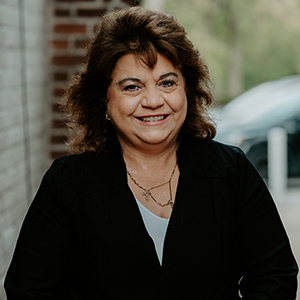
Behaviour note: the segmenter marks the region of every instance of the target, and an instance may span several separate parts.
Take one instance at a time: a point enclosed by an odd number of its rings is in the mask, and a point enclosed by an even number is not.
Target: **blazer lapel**
[[[183,138],[181,148],[178,154],[178,161],[180,170],[180,174],[174,207],[165,239],[161,282],[169,283],[170,288],[178,283],[178,287],[185,282],[187,290],[189,285],[198,284],[201,280],[201,286],[212,287],[201,291],[201,297],[206,299],[212,291],[218,276],[220,257],[222,249],[220,234],[221,230],[219,222],[222,214],[222,193],[226,193],[220,184],[221,178],[213,178],[204,171],[202,163],[206,158],[201,156],[201,151],[194,149],[195,153],[193,153],[193,144]],[[216,280],[214,282],[210,281],[212,277]],[[168,293],[172,294],[171,289]]]
[[[95,273],[99,278],[103,276],[103,270],[111,269],[111,273],[107,271],[106,278],[113,277],[116,270],[127,270],[136,274],[143,273],[137,269],[144,267],[148,269],[149,276],[157,276],[159,279],[160,269],[160,265],[158,260],[153,242],[146,229],[136,202],[132,193],[127,183],[127,179],[125,165],[123,160],[117,153],[113,152],[105,155],[99,156],[95,165],[96,171],[92,172],[93,176],[90,180],[87,189],[87,194],[84,207],[85,215],[86,241],[86,249],[90,263],[94,266]],[[137,266],[134,271],[132,266]],[[97,182],[102,184],[97,186]]]

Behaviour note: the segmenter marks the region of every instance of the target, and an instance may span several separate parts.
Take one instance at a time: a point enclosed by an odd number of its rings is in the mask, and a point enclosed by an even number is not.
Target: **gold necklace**
[[[173,210],[174,203],[172,200],[172,194],[171,185],[171,181],[176,169],[177,163],[178,162],[176,162],[171,174],[171,175],[168,181],[166,182],[150,188],[145,188],[138,183],[132,176],[130,172],[127,169],[127,173],[131,179],[137,186],[143,190],[144,190],[143,194],[146,198],[146,200],[149,200],[149,196],[151,197],[154,202],[162,207],[164,207],[170,205],[170,206]],[[170,199],[164,204],[157,201],[153,196],[151,192],[151,190],[155,189],[162,186],[167,185],[165,184],[169,184]]]

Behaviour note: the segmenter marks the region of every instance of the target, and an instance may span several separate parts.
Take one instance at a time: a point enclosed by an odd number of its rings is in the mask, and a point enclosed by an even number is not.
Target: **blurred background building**
[[[297,76],[290,76],[300,74],[299,34],[300,28],[300,2],[296,0],[241,1],[237,0],[143,0],[0,0],[0,300],[5,300],[2,284],[24,216],[44,173],[54,159],[67,153],[65,144],[66,138],[66,131],[58,103],[71,76],[77,73],[85,61],[85,46],[94,34],[96,26],[102,14],[113,9],[135,5],[140,5],[157,10],[162,10],[175,16],[185,27],[189,37],[204,56],[211,71],[215,88],[215,97],[219,105],[215,109],[214,113],[220,134],[216,138],[240,146],[249,154],[264,178],[268,184],[268,157],[267,150],[269,130],[275,127],[283,128],[290,143],[282,153],[286,155],[287,165],[281,164],[279,166],[287,180],[283,185],[284,193],[275,198],[291,239],[296,256],[300,259],[300,240],[297,236],[300,229],[300,194],[299,190],[300,148],[299,134],[300,130],[300,94]],[[254,119],[247,128],[238,123],[245,121],[247,115],[260,116],[263,107],[265,112],[269,110],[273,121],[279,111],[283,114],[289,106],[293,111],[280,123],[277,118],[271,127],[264,122],[260,123]],[[289,89],[278,94],[276,89],[284,80],[279,79],[287,76],[295,78],[293,98]],[[260,84],[271,81],[267,88],[259,88]],[[288,160],[289,149],[292,149],[293,158]],[[275,102],[279,106],[275,110],[271,109]],[[264,121],[269,120],[267,116],[262,116]]]

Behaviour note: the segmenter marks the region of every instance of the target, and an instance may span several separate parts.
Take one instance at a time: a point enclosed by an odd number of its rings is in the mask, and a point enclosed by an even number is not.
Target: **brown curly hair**
[[[74,152],[86,152],[96,155],[104,151],[108,151],[113,147],[116,136],[112,123],[105,120],[107,99],[107,91],[111,81],[112,73],[119,58],[128,53],[133,53],[149,67],[153,69],[157,60],[157,53],[163,55],[173,63],[174,67],[180,70],[185,80],[188,103],[187,116],[181,130],[189,133],[198,139],[213,139],[216,133],[214,125],[207,113],[207,107],[212,103],[213,99],[210,89],[211,82],[209,72],[205,61],[187,38],[184,28],[171,16],[161,12],[156,12],[139,7],[133,7],[126,9],[117,10],[104,15],[98,28],[98,33],[88,46],[87,55],[87,63],[83,71],[71,82],[61,103],[62,109],[67,112],[68,118],[67,124],[73,133],[69,139],[69,145]]]

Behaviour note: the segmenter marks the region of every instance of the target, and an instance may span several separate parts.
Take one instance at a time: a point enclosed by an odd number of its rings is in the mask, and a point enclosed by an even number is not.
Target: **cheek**
[[[175,112],[181,112],[186,114],[187,110],[187,99],[185,94],[183,92],[182,94],[177,96],[176,98],[171,101],[170,105]]]
[[[134,113],[136,109],[136,105],[135,105],[134,101],[126,101],[128,100],[121,97],[110,97],[108,102],[107,105],[107,110],[109,114],[112,118],[119,118],[119,119],[128,117]]]
[[[108,114],[112,117],[115,115],[120,115],[121,112],[122,114],[122,101],[120,101],[120,97],[119,97],[118,93],[113,90],[109,90],[111,91],[108,91],[108,95],[107,110]]]

